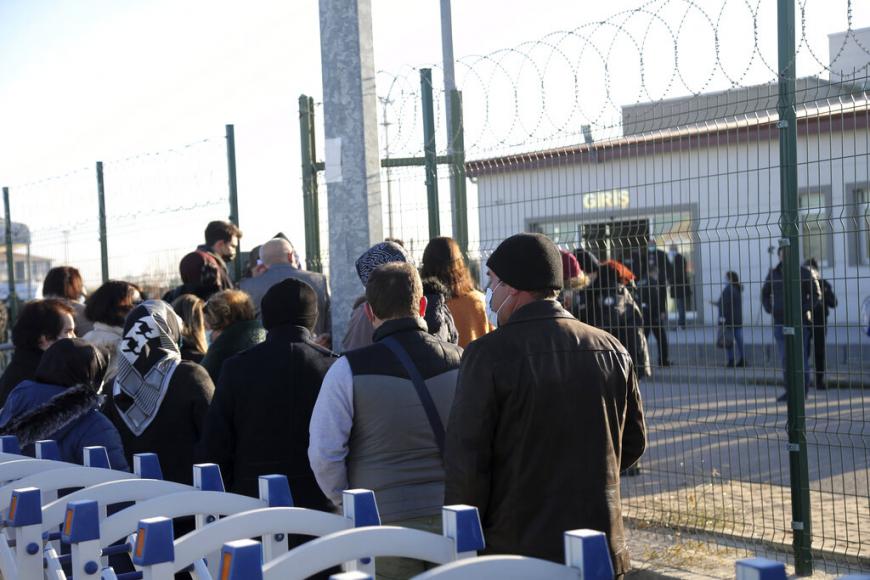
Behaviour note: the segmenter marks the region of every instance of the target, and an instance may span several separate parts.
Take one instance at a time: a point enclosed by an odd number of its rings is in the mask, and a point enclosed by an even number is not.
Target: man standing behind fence
[[[563,532],[588,527],[606,533],[617,577],[629,570],[629,557],[624,536],[620,502],[620,472],[634,464],[645,450],[646,434],[637,379],[629,353],[612,335],[578,321],[555,300],[563,281],[560,252],[548,238],[539,234],[519,234],[504,240],[487,261],[490,283],[486,298],[490,319],[497,330],[472,342],[464,354],[448,428],[445,455],[447,504],[465,503],[479,507],[488,553],[519,554],[563,562]]]
[[[452,403],[462,348],[429,335],[423,316],[426,306],[421,280],[414,266],[405,262],[394,262],[379,266],[367,277],[365,310],[375,329],[373,344],[347,353],[332,366],[326,375],[312,415],[308,456],[317,481],[324,493],[337,505],[341,503],[342,491],[350,487],[372,489],[376,494],[382,522],[441,533],[440,512],[444,495],[444,469],[443,460],[444,428]],[[418,562],[387,558],[377,562],[378,578],[404,578],[423,571]]]
[[[260,250],[260,259],[266,270],[258,276],[243,279],[240,283],[240,288],[250,296],[255,306],[257,316],[261,317],[261,303],[268,290],[278,283],[289,278],[296,279],[306,283],[316,292],[318,304],[318,316],[314,331],[317,336],[330,332],[331,326],[330,300],[328,287],[325,275],[300,269],[293,264],[294,249],[291,243],[285,239],[276,237],[263,244]]]
[[[175,298],[185,293],[195,294],[204,300],[216,292],[233,288],[233,283],[226,265],[235,258],[237,245],[243,234],[235,224],[225,221],[212,221],[207,226],[205,232],[205,244],[198,246],[196,250],[184,256],[180,262],[179,269],[183,285],[168,301],[171,302]]]

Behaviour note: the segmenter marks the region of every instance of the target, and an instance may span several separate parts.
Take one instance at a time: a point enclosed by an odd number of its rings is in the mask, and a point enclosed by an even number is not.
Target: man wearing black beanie
[[[220,464],[227,491],[258,497],[258,476],[266,474],[285,474],[288,478],[296,506],[328,511],[330,504],[318,487],[308,461],[309,422],[324,376],[338,356],[312,342],[312,331],[317,320],[317,294],[311,286],[295,278],[288,278],[272,286],[261,301],[263,325],[268,332],[266,341],[231,357],[224,363],[206,419],[201,441],[200,460]]]
[[[638,384],[631,358],[619,341],[608,333],[578,321],[555,300],[563,282],[560,251],[545,235],[524,233],[504,240],[486,261],[490,282],[486,295],[487,313],[496,330],[472,342],[464,352],[446,436],[445,457],[446,481],[445,504],[470,504],[478,507],[487,543],[486,552],[525,555],[563,562],[563,533],[567,530],[587,528],[606,532],[615,576],[620,577],[630,568],[619,500],[619,473],[635,463],[645,450],[646,433]]]

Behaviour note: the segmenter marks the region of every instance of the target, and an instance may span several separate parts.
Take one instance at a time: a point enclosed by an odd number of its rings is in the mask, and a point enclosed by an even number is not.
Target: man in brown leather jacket
[[[471,343],[464,353],[448,427],[445,454],[446,504],[464,503],[478,507],[484,529],[488,553],[511,553],[563,562],[563,532],[587,527],[606,533],[617,578],[630,568],[623,527],[620,500],[620,472],[638,461],[646,446],[646,433],[637,378],[628,352],[612,335],[578,321],[555,300],[562,283],[561,257],[556,246],[541,234],[519,234],[503,241],[487,261],[490,285],[487,291],[487,312],[497,330]]]

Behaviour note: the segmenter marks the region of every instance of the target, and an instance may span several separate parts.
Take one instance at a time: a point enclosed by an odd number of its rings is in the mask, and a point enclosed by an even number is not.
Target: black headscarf
[[[78,385],[85,385],[96,391],[100,388],[108,365],[106,356],[99,348],[80,338],[59,339],[45,351],[36,370],[34,378],[37,382],[66,387],[72,387]]]
[[[131,311],[126,320],[123,336],[118,347],[118,369],[113,390],[113,399],[120,415],[129,429],[137,436],[141,435],[154,418],[166,394],[170,380],[181,359],[178,343],[181,335],[182,322],[168,303],[158,300],[148,300]]]

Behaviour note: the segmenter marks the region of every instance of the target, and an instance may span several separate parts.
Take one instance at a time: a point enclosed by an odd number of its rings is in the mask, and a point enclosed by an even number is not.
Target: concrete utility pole
[[[454,144],[457,136],[453,133],[453,115],[451,95],[456,88],[455,79],[452,31],[452,23],[451,0],[440,0],[442,49],[442,56],[444,76],[445,104],[445,117],[447,129],[447,156],[452,156],[456,150]],[[451,208],[456,208],[456,180],[450,179],[450,192]],[[459,229],[457,225],[457,214],[454,210],[452,214],[453,218],[452,230],[454,237]]]
[[[332,332],[334,349],[340,350],[354,300],[362,291],[355,269],[355,260],[369,247],[383,238],[374,59],[370,0],[319,0],[325,137],[325,167],[329,213],[329,239],[328,264],[332,297]]]

